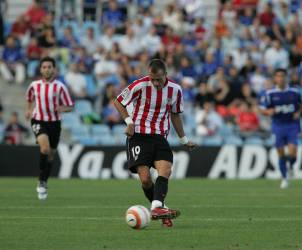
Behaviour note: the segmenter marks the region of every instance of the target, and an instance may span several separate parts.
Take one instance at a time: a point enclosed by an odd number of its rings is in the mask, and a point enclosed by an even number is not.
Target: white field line
[[[113,221],[111,220],[121,221],[125,219],[122,217],[74,217],[66,216],[68,217],[60,216],[0,216],[1,221],[2,220],[75,220],[80,221],[78,220],[87,221]],[[302,218],[250,218],[252,219],[246,218],[194,218],[194,221],[215,222],[302,222]],[[192,218],[180,218],[176,220],[185,221],[192,221]]]
[[[300,205],[272,205],[274,206],[268,205],[269,206],[263,205],[179,205],[175,204],[177,205],[173,205],[173,207],[182,208],[235,208],[233,209],[240,208],[245,208],[266,209],[289,209],[302,208],[302,204]],[[122,206],[123,205],[117,206],[85,206],[43,206],[44,204],[41,206],[0,206],[0,210],[17,210],[38,209],[89,209],[126,209],[128,205]]]

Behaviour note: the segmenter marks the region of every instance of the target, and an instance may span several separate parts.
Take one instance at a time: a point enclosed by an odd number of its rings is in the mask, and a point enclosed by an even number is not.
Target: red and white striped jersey
[[[60,105],[73,106],[74,104],[66,87],[63,83],[57,80],[52,80],[51,82],[47,82],[42,79],[41,80],[33,81],[29,86],[26,93],[26,98],[29,103],[35,101],[35,107],[33,111],[32,118],[36,120],[43,121],[56,121],[61,120],[61,116],[55,109]]]
[[[170,113],[179,113],[183,112],[183,97],[181,87],[169,79],[168,78],[163,88],[158,90],[152,84],[148,76],[137,80],[124,89],[117,99],[123,106],[126,106],[133,102],[133,111],[131,115],[135,125],[135,132],[143,134],[155,134],[168,135],[170,128]]]

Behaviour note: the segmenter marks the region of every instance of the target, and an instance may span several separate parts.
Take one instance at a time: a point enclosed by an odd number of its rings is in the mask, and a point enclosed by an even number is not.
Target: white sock
[[[153,200],[151,204],[151,210],[152,210],[157,207],[162,207],[162,202],[158,200]]]

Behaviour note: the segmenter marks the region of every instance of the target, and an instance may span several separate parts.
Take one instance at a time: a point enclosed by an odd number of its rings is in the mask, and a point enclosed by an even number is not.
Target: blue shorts
[[[299,124],[285,124],[287,125],[283,125],[273,126],[273,132],[275,135],[275,145],[278,149],[279,148],[283,147],[289,144],[292,144],[297,145],[298,143],[298,137],[301,130]]]

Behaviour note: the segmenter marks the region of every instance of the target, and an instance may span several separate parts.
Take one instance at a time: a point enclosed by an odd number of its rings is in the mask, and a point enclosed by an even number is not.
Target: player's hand
[[[26,120],[29,120],[31,117],[31,111],[30,110],[26,110],[25,112],[25,116]]]
[[[301,114],[298,110],[298,112],[295,112],[293,115],[293,119],[295,120],[299,120],[301,118]]]
[[[134,134],[135,129],[134,128],[134,124],[128,124],[125,130],[125,134],[129,137],[132,137]]]
[[[189,150],[190,151],[194,150],[197,146],[196,144],[190,141],[186,144],[185,145]]]
[[[269,116],[273,116],[275,113],[275,109],[273,108],[269,108],[268,110],[267,108],[267,113]]]

